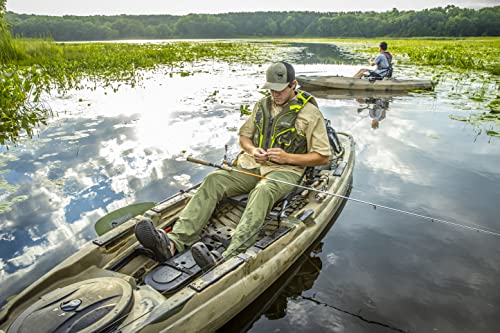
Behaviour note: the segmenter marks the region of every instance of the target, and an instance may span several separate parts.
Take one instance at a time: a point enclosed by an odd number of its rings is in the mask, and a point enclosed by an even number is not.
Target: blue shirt
[[[374,72],[382,76],[386,75],[389,68],[390,68],[390,64],[388,60],[388,56],[382,53],[379,53],[374,60],[374,64],[378,67],[372,72]]]

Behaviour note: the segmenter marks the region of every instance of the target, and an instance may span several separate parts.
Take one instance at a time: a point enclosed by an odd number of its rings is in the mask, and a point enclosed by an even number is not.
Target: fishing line
[[[189,157],[188,156],[187,161],[224,170],[231,172],[235,172],[259,178],[277,182],[320,193],[372,206],[375,209],[380,208],[404,214],[417,217],[434,222],[441,223],[492,235],[496,236],[500,236],[499,232],[492,231],[481,228],[475,227],[432,217],[407,211],[383,205],[368,201],[350,197],[306,186],[255,174],[232,168],[228,166],[214,164],[209,162]],[[238,246],[225,256],[218,260],[216,260],[216,264],[211,267],[199,276],[202,277],[208,274],[227,259],[232,256],[232,254],[249,241],[263,229],[266,224],[264,224],[259,228]],[[155,309],[154,307],[139,316],[123,326],[119,327],[111,332],[120,332],[125,327],[130,325]],[[107,325],[107,328],[111,326],[128,315],[128,313]]]
[[[483,228],[474,227],[464,224],[462,224],[441,219],[395,208],[368,201],[329,192],[311,187],[293,183],[260,175],[258,175],[240,170],[228,166],[215,164],[205,161],[199,160],[188,156],[187,161],[216,168],[225,170],[231,172],[235,172],[259,178],[294,186],[304,189],[309,190],[344,199],[368,205],[374,208],[381,208],[392,211],[412,216],[419,217],[425,220],[454,226],[475,231],[497,236],[500,236],[499,232],[487,230]]]

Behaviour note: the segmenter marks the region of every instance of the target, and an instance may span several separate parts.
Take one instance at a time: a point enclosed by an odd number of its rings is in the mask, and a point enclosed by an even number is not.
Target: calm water
[[[182,161],[183,150],[208,160],[221,161],[226,143],[232,152],[237,152],[237,129],[245,119],[240,117],[239,105],[252,104],[262,96],[256,87],[263,83],[265,67],[208,62],[192,65],[204,72],[182,78],[149,73],[141,88],[122,87],[116,94],[105,90],[75,92],[66,96],[53,96],[48,102],[59,115],[35,138],[8,150],[0,150],[0,302],[19,291],[96,236],[92,225],[98,218],[115,209],[135,202],[158,201],[202,179],[210,171]],[[497,330],[500,296],[497,282],[500,276],[500,237],[436,223],[348,201],[336,222],[316,247],[302,257],[289,275],[221,331],[288,332],[492,332]],[[337,130],[351,133],[356,139],[356,164],[351,197],[442,219],[499,230],[500,166],[500,140],[488,136],[471,125],[453,120],[448,116],[487,111],[481,103],[470,102],[451,80],[440,83],[434,93],[393,96],[341,96],[326,92],[316,92],[321,109]],[[340,48],[329,45],[294,45],[286,54],[298,73],[353,75],[363,62]],[[399,66],[396,73],[401,77],[431,77],[431,70]]]

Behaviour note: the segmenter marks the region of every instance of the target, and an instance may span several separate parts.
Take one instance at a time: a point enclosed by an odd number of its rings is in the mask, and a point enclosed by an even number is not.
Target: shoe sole
[[[146,248],[152,251],[155,256],[159,261],[163,261],[167,260],[171,257],[170,252],[170,244],[168,238],[165,233],[166,245],[166,249],[162,250],[160,244],[161,240],[159,238],[161,237],[158,233],[162,231],[157,230],[153,224],[150,220],[141,220],[136,224],[135,229],[135,233],[136,237],[141,244]]]
[[[156,237],[157,237],[157,233],[156,229],[152,223],[148,220],[142,220],[137,223],[135,227],[135,231],[136,237],[143,246],[151,250],[156,249],[158,241]]]

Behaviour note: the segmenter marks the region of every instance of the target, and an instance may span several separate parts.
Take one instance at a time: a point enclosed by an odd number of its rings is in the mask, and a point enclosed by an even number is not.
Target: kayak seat
[[[369,82],[373,83],[374,82],[378,80],[383,80],[383,77],[369,76],[368,78]]]

